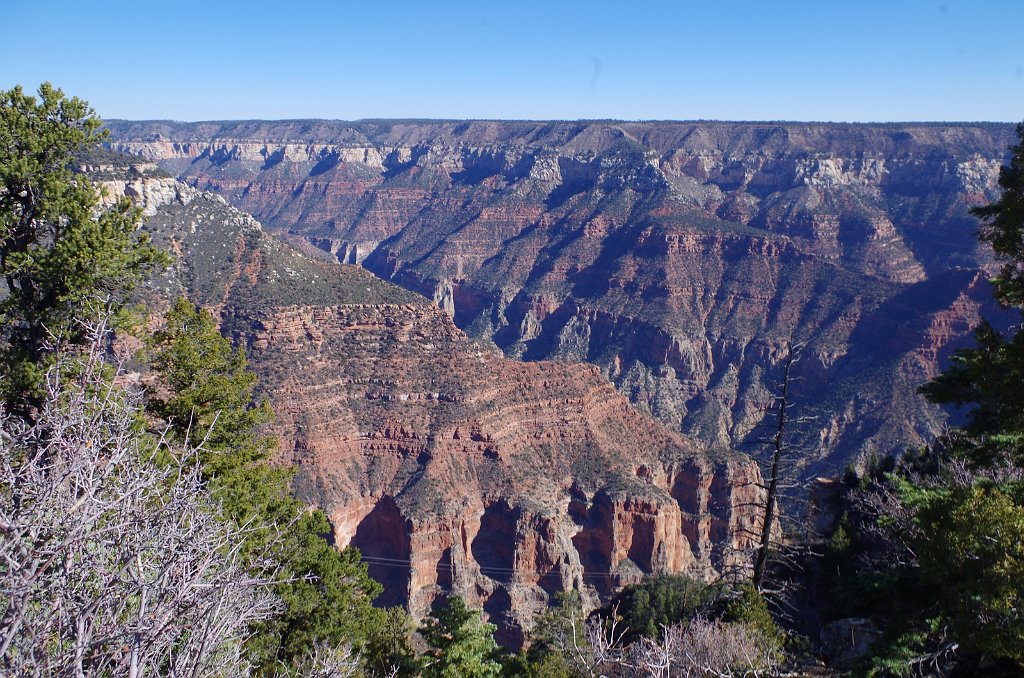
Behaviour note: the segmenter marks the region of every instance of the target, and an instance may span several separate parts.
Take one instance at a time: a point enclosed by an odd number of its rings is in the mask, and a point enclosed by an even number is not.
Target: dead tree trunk
[[[772,445],[772,460],[768,481],[763,522],[754,566],[753,585],[761,591],[765,575],[771,543],[772,530],[777,518],[780,473],[785,440],[789,401],[789,389],[791,381],[791,371],[802,346],[789,344],[784,365],[779,402],[779,410]]]

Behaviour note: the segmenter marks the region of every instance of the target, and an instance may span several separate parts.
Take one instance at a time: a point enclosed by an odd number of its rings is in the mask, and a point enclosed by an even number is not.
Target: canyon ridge
[[[110,147],[151,160],[192,186],[217,193],[262,221],[270,231],[296,238],[427,297],[470,337],[529,363],[501,369],[522,376],[533,370],[595,390],[602,374],[640,410],[711,449],[738,449],[758,455],[788,342],[805,343],[791,402],[805,421],[789,437],[806,478],[927,443],[941,430],[949,415],[915,393],[955,348],[966,345],[981,310],[992,316],[987,272],[991,264],[975,239],[976,224],[968,209],[996,198],[998,170],[1014,132],[1005,124],[851,124],[672,122],[311,121],[182,123],[112,121]],[[262,341],[277,351],[289,333],[353,322],[372,328],[382,320],[368,309],[325,316],[306,310],[267,324]],[[442,346],[454,329],[426,307],[416,306],[399,323],[426,345]],[[484,450],[489,443],[461,425],[455,429]],[[407,403],[426,397],[409,385]],[[571,367],[590,362],[599,372]]]
[[[747,561],[762,518],[763,494],[759,468],[749,457],[723,450],[713,452],[641,414],[593,366],[567,362],[524,362],[504,357],[496,348],[470,340],[445,312],[427,300],[356,267],[325,260],[320,249],[303,252],[269,235],[254,218],[226,204],[223,198],[165,177],[107,180],[108,195],[128,195],[145,209],[145,227],[155,243],[176,256],[172,268],[148,282],[143,296],[156,317],[172,298],[185,294],[218,316],[222,331],[245,349],[274,410],[279,462],[294,465],[296,496],[328,512],[336,546],[358,546],[372,576],[386,587],[377,604],[404,604],[417,619],[427,614],[436,599],[452,591],[485,610],[503,642],[514,648],[558,592],[577,590],[589,608],[643,575],[684,572],[704,579]]]

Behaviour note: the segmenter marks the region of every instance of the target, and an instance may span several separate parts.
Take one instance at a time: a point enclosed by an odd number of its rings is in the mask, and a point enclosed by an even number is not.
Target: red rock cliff
[[[423,615],[437,595],[454,590],[485,609],[507,642],[518,643],[536,613],[560,590],[579,589],[590,603],[647,573],[686,572],[705,576],[745,551],[757,519],[760,478],[756,465],[739,454],[711,454],[639,412],[592,366],[561,362],[518,362],[468,338],[441,309],[358,268],[318,262],[266,234],[257,222],[208,194],[181,189],[155,200],[147,228],[157,243],[180,255],[173,269],[150,282],[150,292],[164,297],[183,291],[221,314],[223,331],[245,346],[275,411],[281,458],[299,468],[294,487],[301,497],[324,508],[330,516],[337,545],[358,545],[374,577],[385,585],[382,604],[407,604],[415,615]]]
[[[407,603],[414,614],[423,614],[442,591],[454,589],[485,609],[513,642],[555,592],[577,588],[592,600],[649,573],[688,572],[701,576],[727,563],[753,533],[760,478],[755,464],[738,456],[711,457],[635,410],[593,367],[552,362],[519,363],[470,343],[440,309],[412,304],[282,308],[260,320],[251,338],[252,359],[267,377],[283,441],[282,451],[300,468],[299,488],[331,514],[338,545],[358,545],[370,564],[371,574],[388,586],[383,603]]]

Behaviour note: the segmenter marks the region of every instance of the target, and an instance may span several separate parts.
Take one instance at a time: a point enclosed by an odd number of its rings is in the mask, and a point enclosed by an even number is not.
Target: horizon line
[[[810,120],[786,119],[742,120],[707,118],[681,119],[669,118],[494,118],[371,117],[347,119],[339,118],[294,117],[282,118],[233,118],[182,120],[170,118],[128,118],[112,117],[100,119],[105,123],[161,123],[184,124],[214,124],[252,122],[285,123],[319,122],[324,123],[393,123],[398,122],[424,124],[465,123],[479,122],[486,123],[578,123],[601,124],[649,124],[653,123],[676,124],[737,124],[752,125],[761,124],[784,125],[863,125],[868,126],[891,125],[965,126],[972,125],[1011,125],[1024,124],[1022,120],[876,120],[872,121],[850,120]]]

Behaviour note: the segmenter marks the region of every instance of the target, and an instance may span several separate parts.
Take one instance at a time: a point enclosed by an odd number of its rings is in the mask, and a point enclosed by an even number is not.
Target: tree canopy
[[[494,625],[482,621],[480,611],[469,608],[461,598],[452,596],[444,604],[432,612],[419,631],[431,649],[428,653],[422,675],[432,678],[495,678],[501,675],[500,650],[493,638]]]
[[[49,362],[44,358],[59,341],[83,342],[82,318],[95,317],[97,307],[111,307],[113,324],[125,321],[122,304],[147,271],[168,261],[137,229],[141,213],[126,199],[117,200],[111,207],[100,210],[96,188],[84,177],[71,171],[75,151],[97,145],[106,135],[95,112],[81,99],[67,97],[47,83],[39,87],[38,98],[25,94],[20,86],[0,93],[0,272],[6,283],[6,297],[0,304],[0,346],[5,358],[0,364],[0,393],[12,410],[38,403]]]

